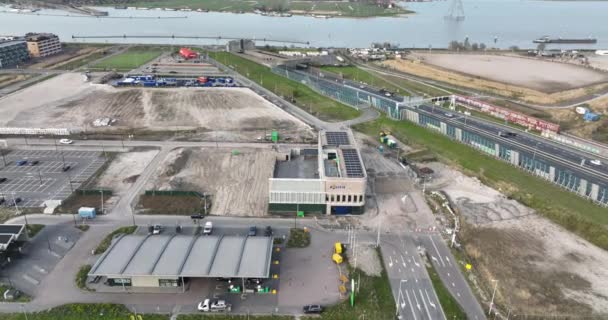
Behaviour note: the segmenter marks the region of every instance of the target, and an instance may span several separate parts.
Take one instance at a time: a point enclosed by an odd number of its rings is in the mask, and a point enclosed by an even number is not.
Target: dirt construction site
[[[527,102],[541,104],[551,104],[587,96],[595,92],[608,89],[608,73],[570,64],[554,62],[525,57],[506,55],[441,53],[441,54],[415,52],[402,59],[388,60],[380,64],[384,66],[410,74],[447,83],[458,86],[484,91],[507,97],[514,97]]]
[[[11,127],[56,128],[67,128],[77,131],[126,131],[132,132],[143,131],[168,131],[196,129],[203,132],[217,132],[217,140],[227,136],[231,140],[254,140],[265,132],[275,129],[280,131],[283,135],[298,139],[300,135],[311,136],[310,128],[302,122],[246,88],[116,88],[103,84],[94,84],[86,82],[82,74],[68,73],[56,77],[0,99],[0,126]],[[93,125],[94,120],[108,117],[117,120],[109,127],[97,127]],[[21,108],[13,108],[17,104]]]
[[[499,306],[510,309],[512,315],[533,315],[538,316],[565,315],[579,317],[608,312],[608,253],[576,236],[515,201],[508,199],[498,191],[484,185],[476,179],[468,177],[441,164],[433,163],[428,165],[435,171],[435,180],[428,186],[430,190],[441,190],[447,194],[466,223],[460,234],[461,243],[468,261],[473,265],[473,272],[469,274],[469,278],[483,286],[486,293],[491,291],[491,280],[498,279],[497,300]]]
[[[158,170],[146,186],[145,190],[172,190],[195,191],[212,195],[212,206],[210,214],[215,215],[246,216],[262,216],[267,214],[269,179],[273,174],[276,152],[269,150],[256,150],[248,149],[234,150],[222,148],[178,148],[169,153]]]

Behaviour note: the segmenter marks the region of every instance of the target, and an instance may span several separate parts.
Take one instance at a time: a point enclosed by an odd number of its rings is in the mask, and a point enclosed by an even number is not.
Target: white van
[[[205,224],[203,231],[203,234],[208,235],[210,235],[212,233],[213,225],[211,221],[207,221]]]

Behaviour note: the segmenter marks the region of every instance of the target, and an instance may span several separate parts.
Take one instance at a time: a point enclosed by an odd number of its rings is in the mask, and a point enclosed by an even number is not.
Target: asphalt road
[[[381,246],[384,262],[395,299],[399,319],[428,320],[442,320],[446,319],[427,272],[423,261],[420,256],[413,239],[409,236],[400,236],[383,237]]]
[[[523,131],[493,123],[487,122],[468,116],[450,112],[445,109],[437,107],[424,105],[417,108],[422,113],[444,122],[469,131],[474,132],[514,149],[526,152],[540,159],[544,159],[552,164],[560,166],[576,172],[578,176],[592,182],[602,185],[608,185],[608,159],[589,154],[580,150],[573,149],[568,147],[534,135]],[[517,132],[517,136],[508,138],[500,137],[498,133],[501,131]],[[598,159],[602,161],[601,165],[590,164],[589,160]],[[449,117],[447,114],[453,114]]]
[[[462,308],[470,320],[480,320],[485,319],[485,315],[479,303],[473,294],[467,283],[445,241],[437,234],[431,234],[427,235],[422,235],[418,237],[418,241],[424,246],[430,258],[433,265],[444,285]]]

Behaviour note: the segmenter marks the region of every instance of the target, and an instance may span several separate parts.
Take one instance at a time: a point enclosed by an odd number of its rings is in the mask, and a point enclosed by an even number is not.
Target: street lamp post
[[[493,307],[493,306],[495,295],[497,288],[498,280],[491,280],[495,283],[492,295],[491,302],[490,302],[488,314],[491,315],[491,314]]]
[[[24,315],[25,319],[26,320],[28,320],[28,318],[27,314],[25,310],[25,306],[26,305],[22,304],[20,306]]]
[[[101,198],[101,214],[104,214],[104,205],[103,190],[100,190]]]

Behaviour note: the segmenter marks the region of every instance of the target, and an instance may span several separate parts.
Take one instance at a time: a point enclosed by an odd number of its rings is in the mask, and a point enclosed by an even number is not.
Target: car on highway
[[[65,139],[60,139],[59,142],[61,144],[72,144],[73,142],[73,140],[67,139],[63,138]]]
[[[303,308],[303,312],[306,314],[319,314],[323,312],[323,308],[321,305],[317,305],[316,304],[312,305],[305,305]]]
[[[499,131],[498,134],[501,137],[509,138],[512,137],[516,137],[517,135],[517,134],[513,132],[503,131]]]
[[[27,160],[17,160],[16,163],[17,166],[23,166],[27,164]]]
[[[203,234],[208,235],[210,235],[212,233],[213,225],[211,221],[207,221],[204,226],[203,230]]]
[[[197,309],[200,311],[205,312],[220,312],[229,311],[230,309],[230,305],[225,302],[227,301],[223,300],[216,300],[206,299],[203,301],[199,302]]]
[[[249,228],[248,235],[249,236],[256,236],[257,232],[257,228],[256,226],[252,226]]]
[[[596,159],[592,160],[591,159],[590,163],[595,165],[600,166],[602,164],[600,160]]]

